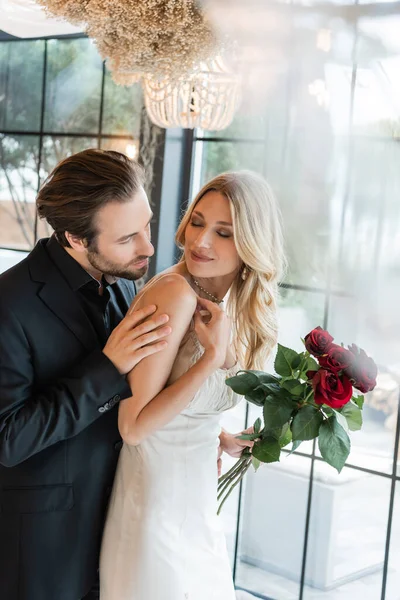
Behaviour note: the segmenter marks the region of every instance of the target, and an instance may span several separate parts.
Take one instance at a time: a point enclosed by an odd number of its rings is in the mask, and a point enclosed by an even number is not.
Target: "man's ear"
[[[82,253],[86,252],[87,246],[87,240],[84,238],[80,238],[66,231],[65,236],[69,243],[72,249],[73,249],[78,252]]]

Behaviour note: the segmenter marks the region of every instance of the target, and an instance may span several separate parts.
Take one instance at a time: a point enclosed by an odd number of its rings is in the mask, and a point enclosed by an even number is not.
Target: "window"
[[[93,43],[86,37],[42,40],[16,40],[0,42],[0,272],[19,260],[32,248],[37,239],[50,233],[47,225],[35,219],[35,199],[38,188],[55,165],[66,156],[90,147],[96,147],[119,150],[133,157],[138,155],[142,101],[140,85],[124,88],[115,84],[102,62]]]
[[[357,343],[375,358],[380,368],[377,388],[365,398],[363,430],[352,434],[352,450],[346,467],[340,475],[322,461],[312,443],[303,443],[297,452],[248,476],[242,490],[225,503],[222,517],[232,558],[236,586],[258,597],[272,600],[363,598],[368,588],[368,599],[395,598],[400,580],[398,563],[400,522],[392,508],[398,507],[400,495],[397,468],[399,432],[398,415],[400,375],[400,325],[398,311],[400,264],[400,233],[399,56],[384,58],[370,66],[335,59],[315,43],[316,30],[309,26],[306,58],[301,23],[295,23],[293,48],[279,59],[289,65],[269,92],[265,110],[251,112],[250,102],[245,102],[229,129],[222,132],[195,133],[192,174],[192,197],[206,181],[225,170],[249,168],[263,174],[274,188],[282,209],[290,271],[282,287],[279,311],[281,344],[301,349],[301,337],[318,324],[328,328],[338,342]],[[224,427],[235,432],[254,422],[259,412],[243,404],[225,418]],[[377,38],[384,44],[389,20],[364,22],[360,25],[367,45]],[[357,41],[353,29],[340,31],[341,48],[352,48]],[[226,469],[234,460],[224,459]],[[292,51],[301,42],[301,52]]]

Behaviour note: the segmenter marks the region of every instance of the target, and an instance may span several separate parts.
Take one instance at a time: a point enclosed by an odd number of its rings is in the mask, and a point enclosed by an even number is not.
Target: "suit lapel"
[[[71,331],[84,346],[87,350],[92,350],[98,343],[97,337],[92,325],[81,306],[76,295],[69,286],[47,254],[44,246],[48,239],[44,239],[39,241],[29,257],[29,267],[32,279],[37,282],[42,284],[39,288],[37,293],[39,297],[53,314],[62,321],[67,328]]]

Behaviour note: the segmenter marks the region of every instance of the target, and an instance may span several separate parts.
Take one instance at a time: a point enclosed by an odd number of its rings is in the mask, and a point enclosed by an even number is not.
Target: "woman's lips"
[[[201,256],[192,251],[191,254],[191,259],[197,262],[203,262],[203,263],[212,261],[213,259]]]

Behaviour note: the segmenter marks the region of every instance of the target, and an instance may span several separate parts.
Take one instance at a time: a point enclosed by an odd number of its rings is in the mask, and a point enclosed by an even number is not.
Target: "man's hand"
[[[253,434],[253,426],[241,432],[235,434],[231,434],[223,430],[222,431],[219,437],[220,441],[220,445],[221,455],[223,451],[235,458],[239,458],[245,447],[252,448],[255,442],[248,440],[241,440],[236,437],[245,434]]]
[[[156,305],[150,305],[139,310],[135,310],[129,313],[112,332],[103,350],[103,352],[115,366],[121,374],[125,375],[133,369],[143,358],[160,351],[166,347],[167,342],[164,338],[171,333],[171,327],[165,325],[169,319],[168,315],[164,314],[145,320],[157,310]]]

